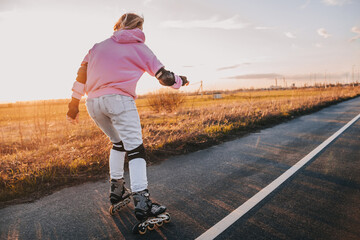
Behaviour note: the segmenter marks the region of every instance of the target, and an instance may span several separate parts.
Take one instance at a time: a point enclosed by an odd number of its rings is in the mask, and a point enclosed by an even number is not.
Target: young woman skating
[[[93,46],[82,62],[78,71],[78,75],[72,89],[73,93],[66,119],[73,123],[77,123],[79,110],[79,102],[83,94],[87,94],[86,106],[89,114],[98,127],[108,136],[113,145],[110,151],[109,163],[110,171],[110,201],[112,205],[110,210],[112,214],[119,206],[126,205],[131,195],[124,185],[124,164],[125,154],[128,158],[131,188],[135,209],[135,216],[142,224],[150,217],[155,217],[165,212],[166,207],[152,202],[149,195],[146,169],[145,150],[143,143],[140,121],[134,99],[136,98],[136,84],[144,72],[156,77],[162,85],[177,89],[188,84],[187,77],[179,76],[167,70],[150,49],[144,44],[145,36],[142,30],[144,21],[142,17],[132,13],[126,13],[115,23],[113,36]]]

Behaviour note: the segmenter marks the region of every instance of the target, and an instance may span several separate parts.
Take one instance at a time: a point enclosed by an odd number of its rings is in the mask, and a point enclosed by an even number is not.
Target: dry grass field
[[[108,156],[111,145],[106,136],[97,128],[88,115],[83,101],[80,107],[80,124],[75,126],[68,123],[65,118],[68,100],[46,100],[48,101],[26,102],[0,105],[0,201],[3,205],[12,202],[23,201],[24,197],[32,199],[64,186],[105,177],[108,170]],[[176,97],[177,101],[183,101],[176,109],[160,108],[156,111],[148,105],[154,103],[148,99],[156,97],[157,94],[136,100],[142,124],[144,144],[147,150],[149,164],[173,155],[194,151],[250,132],[263,127],[272,125],[297,116],[315,111],[332,104],[355,97],[360,95],[360,86],[296,89],[223,93],[221,99],[213,99],[213,95]]]

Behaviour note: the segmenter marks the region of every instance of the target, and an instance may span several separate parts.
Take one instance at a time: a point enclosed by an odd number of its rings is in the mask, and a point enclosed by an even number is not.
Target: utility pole
[[[352,68],[352,82],[354,88],[354,69],[355,65],[353,65]]]

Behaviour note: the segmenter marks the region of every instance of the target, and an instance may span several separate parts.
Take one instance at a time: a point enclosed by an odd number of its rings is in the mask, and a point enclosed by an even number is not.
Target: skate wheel
[[[148,230],[152,231],[155,227],[155,224],[150,224],[147,226]]]
[[[132,230],[133,233],[136,234],[140,234],[142,235],[146,233],[147,229],[146,227],[143,227],[141,223],[139,223],[135,225],[134,226]]]
[[[156,224],[159,228],[160,227],[163,225],[163,221],[159,221],[161,222],[157,222]]]
[[[170,214],[166,213],[165,214],[167,218],[168,219],[164,220],[165,223],[169,223],[171,220]]]
[[[115,213],[114,207],[112,204],[109,209],[109,211],[110,215],[114,215]]]
[[[144,235],[146,233],[147,229],[148,228],[143,228],[145,229],[139,229],[138,232],[142,235]]]

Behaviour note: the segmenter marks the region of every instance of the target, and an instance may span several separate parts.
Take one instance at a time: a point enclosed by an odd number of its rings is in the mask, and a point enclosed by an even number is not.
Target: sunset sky
[[[242,87],[258,87],[275,85],[275,78],[281,79],[285,78],[288,83],[302,84],[304,80],[315,83],[315,73],[317,82],[323,81],[326,72],[328,81],[351,81],[353,70],[355,79],[359,79],[360,63],[360,0],[254,0],[250,1],[240,0],[127,0],[76,0],[0,0],[0,102],[8,102],[24,100],[70,98],[72,85],[76,77],[77,70],[84,56],[93,45],[111,36],[113,25],[124,12],[134,12],[143,15],[145,19],[144,30],[147,44],[169,70],[181,75],[186,75],[192,84],[185,90],[193,91],[199,88],[199,81],[203,81],[205,90],[216,89],[234,89]],[[161,88],[157,81],[145,73],[138,84],[138,95]]]

